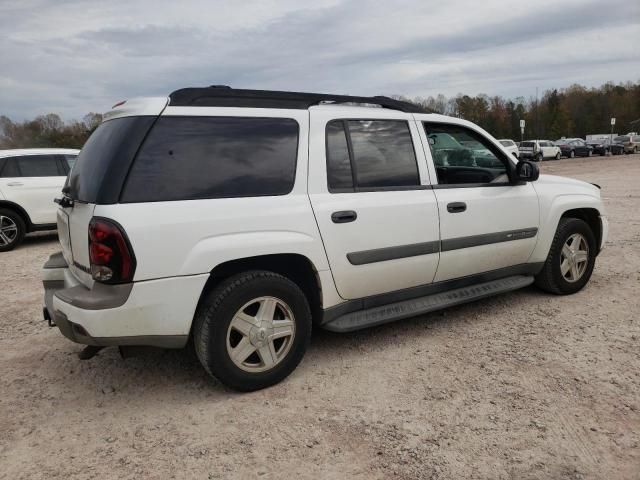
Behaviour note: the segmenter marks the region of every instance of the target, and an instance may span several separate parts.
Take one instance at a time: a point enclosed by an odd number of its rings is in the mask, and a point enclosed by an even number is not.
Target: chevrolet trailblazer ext
[[[182,348],[191,340],[204,369],[235,390],[256,390],[279,382],[295,369],[305,353],[313,325],[343,333],[401,319],[531,285],[555,294],[574,294],[587,284],[609,229],[598,186],[575,180],[539,174],[537,164],[514,159],[492,136],[471,122],[422,111],[414,105],[382,97],[360,97],[208,87],[181,89],[164,98],[135,99],[114,107],[83,148],[60,198],[57,220],[62,251],[44,265],[45,317],[72,341],[95,347],[141,345]]]

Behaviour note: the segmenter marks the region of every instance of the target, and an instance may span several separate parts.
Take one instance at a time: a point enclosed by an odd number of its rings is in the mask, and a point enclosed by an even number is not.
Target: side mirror
[[[516,166],[516,175],[518,180],[528,182],[536,181],[539,177],[539,169],[538,165],[532,162],[528,161],[519,161]]]

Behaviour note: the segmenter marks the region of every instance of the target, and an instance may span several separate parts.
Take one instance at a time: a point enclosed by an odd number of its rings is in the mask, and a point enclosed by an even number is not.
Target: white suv
[[[53,255],[44,266],[45,318],[71,340],[87,345],[85,359],[104,346],[150,345],[179,348],[191,341],[205,370],[236,390],[254,390],[285,378],[303,358],[313,326],[343,333],[425,313],[536,283],[541,289],[558,294],[576,293],[587,283],[608,233],[599,187],[578,180],[539,175],[536,164],[516,161],[488,132],[465,120],[424,112],[414,105],[382,97],[358,97],[209,87],[177,90],[168,97],[129,101],[111,111],[85,145],[71,174],[57,217],[62,253]]]
[[[519,150],[518,146],[513,140],[507,139],[501,139],[499,140],[498,140],[503,147],[516,158],[519,158]]]
[[[562,156],[560,147],[556,145],[552,142],[547,140],[529,140],[522,142],[519,146],[520,158],[527,159],[531,159],[535,161],[541,161],[544,159],[554,159],[559,160]]]
[[[0,150],[0,252],[11,250],[20,244],[27,232],[55,229],[57,209],[53,199],[60,195],[68,173],[80,150],[68,149],[17,149],[15,150]]]

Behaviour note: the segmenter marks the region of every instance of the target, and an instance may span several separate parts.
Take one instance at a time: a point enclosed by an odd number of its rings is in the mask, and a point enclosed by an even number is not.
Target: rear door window
[[[295,177],[299,126],[295,120],[284,118],[240,117],[181,117],[165,116],[157,121],[144,143],[133,164],[121,198],[123,203],[238,197],[284,195],[292,190]]]
[[[327,124],[327,166],[328,186],[331,191],[342,191],[410,188],[420,185],[420,181],[416,157],[408,123],[402,120],[333,120]]]
[[[354,185],[351,164],[350,156],[347,139],[347,134],[344,121],[333,121],[328,124],[326,129],[327,143],[327,161],[328,183],[329,187],[336,190],[343,189],[348,189],[353,190]]]
[[[58,165],[57,160],[55,155],[30,155],[17,157],[18,169],[21,177],[43,177],[62,176],[65,174],[60,172]]]

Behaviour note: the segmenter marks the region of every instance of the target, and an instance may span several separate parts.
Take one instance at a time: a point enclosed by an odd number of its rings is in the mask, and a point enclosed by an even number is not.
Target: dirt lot
[[[208,378],[189,351],[153,351],[122,361],[116,349],[106,349],[91,361],[80,361],[76,355],[80,348],[41,321],[40,266],[58,247],[55,235],[30,237],[23,247],[0,257],[0,478],[31,478],[346,478],[639,479],[640,470],[640,156],[567,160],[542,164],[543,172],[571,176],[600,184],[609,210],[611,231],[608,246],[599,259],[588,288],[571,297],[553,297],[531,288],[423,317],[345,336],[316,330],[306,358],[290,378],[271,389],[249,394],[234,394]]]

